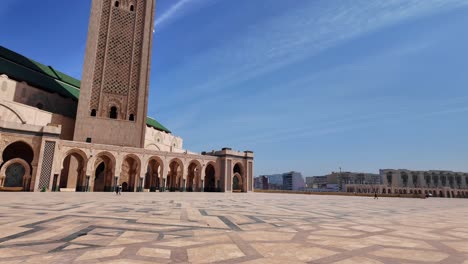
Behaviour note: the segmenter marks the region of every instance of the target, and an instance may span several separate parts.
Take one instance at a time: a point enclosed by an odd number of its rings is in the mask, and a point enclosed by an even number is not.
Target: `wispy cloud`
[[[352,117],[317,123],[315,122],[297,127],[273,130],[266,131],[266,132],[237,139],[238,143],[253,145],[263,144],[293,140],[299,140],[303,138],[319,137],[334,134],[346,132],[352,130],[361,129],[367,127],[374,127],[379,124],[385,124],[386,126],[398,124],[404,122],[429,118],[442,118],[456,114],[464,113],[468,112],[468,107],[466,107],[466,97],[464,103],[460,103],[459,98],[453,98],[433,105],[433,110],[424,112],[412,109],[410,104],[399,107],[390,111],[379,111],[368,114],[355,115]]]
[[[353,0],[351,1],[341,1],[328,5],[317,5],[317,1],[304,1],[302,6],[284,15],[275,17],[260,24],[250,27],[240,36],[224,45],[203,52],[194,57],[185,65],[175,70],[173,74],[178,76],[183,75],[199,76],[195,79],[185,80],[184,84],[177,83],[178,88],[185,86],[187,91],[181,94],[180,100],[193,100],[193,96],[199,96],[206,92],[215,92],[285,67],[320,53],[347,40],[414,18],[444,12],[464,6],[468,6],[468,0],[389,0],[381,1]],[[323,1],[328,3],[333,1]]]
[[[214,0],[179,0],[165,11],[161,15],[157,14],[155,22],[155,30],[157,31],[179,18],[190,12],[195,10],[213,1]]]

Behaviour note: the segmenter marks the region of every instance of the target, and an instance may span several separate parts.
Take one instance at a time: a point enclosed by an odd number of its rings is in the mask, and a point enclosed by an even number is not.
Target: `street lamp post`
[[[338,179],[339,183],[339,191],[342,192],[342,174],[341,167],[339,167],[339,181]]]

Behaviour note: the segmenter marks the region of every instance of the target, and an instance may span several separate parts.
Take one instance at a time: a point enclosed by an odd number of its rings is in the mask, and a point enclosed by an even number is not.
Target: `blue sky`
[[[379,168],[440,169],[468,171],[468,42],[468,0],[309,0],[295,1],[273,0],[158,0],[153,55],[149,115],[155,117],[185,140],[185,147],[197,152],[225,147],[241,150],[253,150],[256,155],[255,175],[297,170],[306,176],[319,175],[338,170],[377,172]],[[0,9],[0,44],[79,78],[81,74],[91,0],[70,1],[56,0],[3,0]]]

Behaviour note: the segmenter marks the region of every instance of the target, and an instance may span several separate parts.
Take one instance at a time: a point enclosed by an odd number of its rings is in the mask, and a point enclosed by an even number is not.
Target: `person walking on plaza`
[[[378,199],[377,191],[376,193],[375,191],[374,199]]]
[[[122,187],[120,184],[118,187],[118,193],[120,196],[122,191]]]
[[[115,192],[117,196],[119,193],[119,186],[117,185],[115,185]]]

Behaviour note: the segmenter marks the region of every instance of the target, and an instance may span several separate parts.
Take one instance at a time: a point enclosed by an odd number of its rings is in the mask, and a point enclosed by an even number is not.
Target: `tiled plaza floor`
[[[431,263],[468,264],[468,199],[415,199],[351,197],[278,194],[148,193],[132,193],[119,196],[109,193],[0,193],[0,263],[337,263]]]

